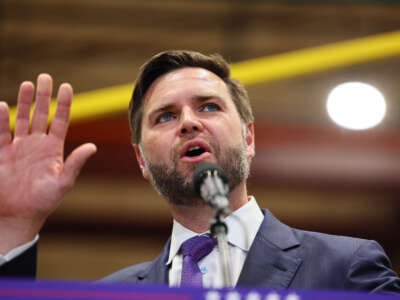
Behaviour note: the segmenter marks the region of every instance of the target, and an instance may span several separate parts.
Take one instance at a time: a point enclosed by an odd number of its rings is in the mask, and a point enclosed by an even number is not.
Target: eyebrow
[[[175,105],[176,104],[167,104],[165,105],[164,105],[149,112],[148,117],[151,119],[153,116],[158,114],[162,112],[171,110]]]
[[[211,99],[216,99],[219,101],[225,102],[220,96],[216,95],[208,94],[210,95],[196,95],[192,97],[192,101],[200,103],[205,102]],[[162,112],[171,110],[172,109],[176,106],[175,102],[171,102],[173,103],[168,103],[157,108],[149,112],[148,116],[150,118],[155,115]]]

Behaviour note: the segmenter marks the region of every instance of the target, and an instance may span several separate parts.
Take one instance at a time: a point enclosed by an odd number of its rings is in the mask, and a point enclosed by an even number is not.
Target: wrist
[[[6,253],[3,255],[0,254],[0,258],[4,261],[4,263],[12,260],[24,252],[28,249],[32,247],[39,239],[39,235],[36,235],[34,239],[26,243],[16,247],[16,248],[11,249],[8,253]],[[1,266],[1,262],[0,260],[0,264]]]
[[[40,225],[35,222],[28,222],[25,220],[0,220],[0,254],[5,255],[14,249],[18,247],[28,243],[34,241],[38,234],[41,227],[41,223]]]

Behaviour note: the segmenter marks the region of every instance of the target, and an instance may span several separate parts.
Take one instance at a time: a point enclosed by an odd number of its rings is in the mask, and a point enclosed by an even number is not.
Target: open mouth
[[[199,146],[195,146],[190,148],[186,151],[185,156],[190,157],[194,157],[198,156],[202,154],[207,151],[205,149]]]
[[[193,140],[185,144],[184,148],[182,150],[180,157],[189,162],[192,162],[203,159],[208,156],[207,155],[207,154],[211,154],[211,150],[208,144],[202,141],[197,140],[197,141]]]

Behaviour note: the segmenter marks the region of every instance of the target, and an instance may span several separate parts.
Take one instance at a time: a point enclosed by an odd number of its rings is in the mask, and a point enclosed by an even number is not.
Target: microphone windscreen
[[[213,163],[205,162],[203,162],[198,165],[195,169],[193,175],[193,182],[196,193],[200,196],[200,192],[201,186],[203,183],[206,177],[210,175],[213,176],[217,176],[226,184],[228,183],[228,179],[226,174],[224,170],[218,165]]]

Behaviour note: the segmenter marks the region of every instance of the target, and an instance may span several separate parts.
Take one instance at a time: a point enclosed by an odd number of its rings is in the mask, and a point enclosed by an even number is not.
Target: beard
[[[173,167],[169,167],[165,164],[158,164],[145,160],[151,177],[151,183],[156,190],[172,204],[188,206],[195,206],[205,203],[197,194],[194,187],[192,176],[188,176],[177,170],[178,160],[175,154],[173,161]],[[249,174],[249,163],[246,157],[245,145],[243,144],[237,147],[232,147],[226,150],[222,156],[219,146],[215,146],[213,147],[215,155],[221,168],[225,171],[228,178],[229,190],[231,191],[242,182],[248,178]],[[191,174],[197,166],[195,163],[192,167]]]

